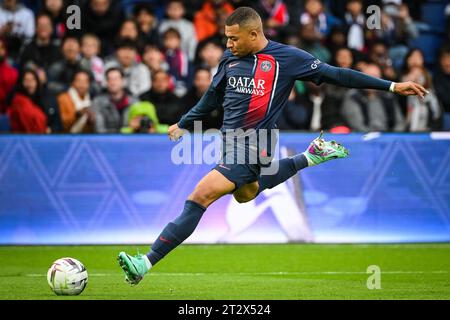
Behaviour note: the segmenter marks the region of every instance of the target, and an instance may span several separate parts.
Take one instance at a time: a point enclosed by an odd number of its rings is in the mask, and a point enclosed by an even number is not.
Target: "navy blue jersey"
[[[258,53],[241,58],[233,56],[229,50],[226,51],[216,74],[213,79],[212,85],[216,88],[224,91],[224,98],[223,102],[224,114],[223,129],[250,128],[260,129],[265,128],[269,129],[275,128],[275,124],[281,112],[287,101],[296,79],[309,80],[319,80],[320,70],[325,66],[310,54],[302,50],[275,42],[269,41],[268,45]]]
[[[222,98],[222,104],[224,111],[223,130],[241,128],[246,129],[253,128],[258,129],[265,128],[270,129],[275,127],[275,123],[282,110],[297,79],[318,81],[320,72],[324,65],[307,52],[294,47],[281,44],[270,40],[268,45],[258,53],[241,58],[233,55],[230,51],[226,50],[220,62],[218,70],[213,79],[212,86]]]
[[[391,82],[375,78],[350,69],[338,68],[323,63],[308,53],[300,49],[272,41],[269,41],[265,48],[255,54],[242,57],[234,56],[229,50],[225,51],[211,85],[207,92],[195,107],[182,117],[178,124],[180,128],[188,128],[194,120],[198,120],[215,108],[223,106],[224,112],[223,131],[237,128],[248,129],[271,129],[276,128],[276,121],[287,101],[296,80],[312,81],[317,84],[324,82],[355,88],[370,88],[384,90],[389,90]]]

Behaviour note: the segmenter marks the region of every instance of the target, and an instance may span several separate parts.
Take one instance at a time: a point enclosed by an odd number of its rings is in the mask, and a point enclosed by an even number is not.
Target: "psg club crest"
[[[270,71],[272,67],[272,63],[269,61],[263,61],[261,64],[261,70],[265,72],[266,72]]]

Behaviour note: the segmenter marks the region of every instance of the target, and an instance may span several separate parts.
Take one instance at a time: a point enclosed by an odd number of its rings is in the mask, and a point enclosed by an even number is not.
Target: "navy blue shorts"
[[[239,140],[234,136],[225,133],[222,145],[222,156],[219,164],[212,168],[223,174],[229,180],[235,184],[235,190],[246,184],[254,182],[258,180],[261,173],[262,167],[268,167],[273,159],[278,137],[278,133],[267,132],[269,134],[265,142],[259,139],[258,132],[254,131],[247,135],[241,136]],[[253,142],[250,141],[253,137]]]
[[[246,184],[254,182],[258,180],[261,170],[261,166],[257,164],[218,164],[213,168],[221,173],[229,180],[235,184],[235,190]]]

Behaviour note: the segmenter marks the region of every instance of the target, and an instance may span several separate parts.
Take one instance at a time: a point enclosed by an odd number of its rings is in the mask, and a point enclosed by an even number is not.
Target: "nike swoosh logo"
[[[327,156],[332,154],[336,151],[326,151],[320,156]]]
[[[219,167],[229,170],[231,169],[222,165],[219,165]]]
[[[134,268],[136,272],[136,274],[137,272],[138,274],[137,269],[130,256],[127,254],[129,260]]]
[[[239,64],[241,63],[239,62],[235,62],[237,63],[233,63],[229,64],[229,68],[230,68]]]
[[[162,236],[161,235],[159,239],[164,242],[170,244],[171,242],[171,241]]]

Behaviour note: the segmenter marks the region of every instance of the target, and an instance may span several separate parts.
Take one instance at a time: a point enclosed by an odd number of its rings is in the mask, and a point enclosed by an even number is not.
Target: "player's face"
[[[227,38],[227,47],[231,52],[232,54],[239,57],[243,57],[251,53],[251,46],[253,39],[252,33],[247,30],[239,27],[240,26],[236,24],[231,26],[225,26],[225,34]]]

